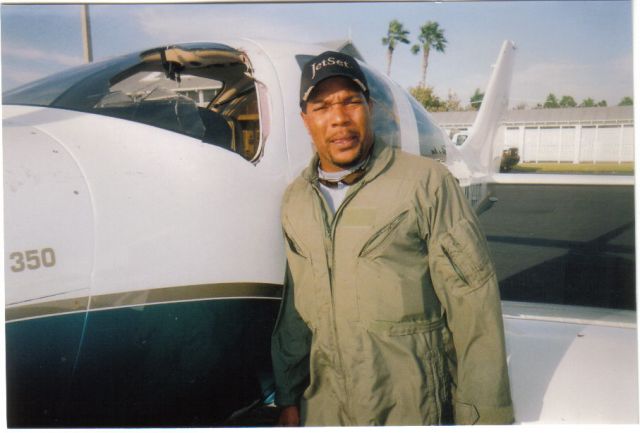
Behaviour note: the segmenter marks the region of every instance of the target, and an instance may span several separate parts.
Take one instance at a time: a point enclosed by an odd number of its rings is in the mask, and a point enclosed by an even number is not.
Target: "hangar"
[[[591,107],[569,108],[509,110],[494,139],[504,142],[504,148],[517,148],[522,162],[565,162],[569,163],[630,162],[634,160],[634,135],[633,106],[616,106],[612,107]],[[460,112],[439,112],[431,113],[435,121],[441,125],[451,136],[455,133],[468,130],[476,117],[478,111],[464,111]]]

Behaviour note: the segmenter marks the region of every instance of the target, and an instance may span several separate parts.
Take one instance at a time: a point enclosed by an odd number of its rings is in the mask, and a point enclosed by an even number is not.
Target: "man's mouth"
[[[358,134],[341,134],[332,137],[329,139],[329,143],[339,148],[348,147],[354,146],[353,145],[358,142]]]

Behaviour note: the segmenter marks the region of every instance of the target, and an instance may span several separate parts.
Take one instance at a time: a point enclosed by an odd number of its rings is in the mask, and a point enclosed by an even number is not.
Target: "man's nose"
[[[350,122],[350,118],[346,109],[345,105],[341,103],[332,104],[330,109],[331,117],[330,117],[332,125],[342,125]]]

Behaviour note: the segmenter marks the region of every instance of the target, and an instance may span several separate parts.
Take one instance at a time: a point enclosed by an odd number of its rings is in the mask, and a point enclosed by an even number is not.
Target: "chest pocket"
[[[358,255],[360,257],[375,255],[376,251],[384,250],[385,245],[393,241],[394,237],[394,231],[407,217],[409,213],[409,209],[403,211],[392,219],[391,221],[378,230],[364,243]]]
[[[294,284],[294,303],[296,308],[305,322],[309,323],[311,319],[310,315],[309,300],[313,298],[309,292],[309,287],[313,287],[312,281],[313,279],[313,274],[309,258],[308,253],[304,252],[300,246],[291,235],[285,232],[284,234],[287,245],[287,260]]]
[[[430,283],[428,271],[426,246],[419,233],[416,221],[416,214],[409,208],[405,208],[391,217],[366,240],[359,249],[356,271],[357,301],[360,320],[369,321],[386,321],[399,322],[424,317],[430,307],[437,305]]]
[[[283,224],[287,258],[294,285],[294,303],[300,315],[310,328],[316,328],[319,317],[325,314],[328,307],[327,290],[323,290],[323,287],[328,287],[328,273],[324,251],[322,226],[314,222],[313,215],[304,215],[293,223],[290,219]]]

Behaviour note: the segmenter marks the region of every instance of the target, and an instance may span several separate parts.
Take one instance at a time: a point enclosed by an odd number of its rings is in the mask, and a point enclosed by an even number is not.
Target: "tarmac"
[[[631,186],[494,185],[494,195],[498,200],[494,206],[480,215],[481,225],[485,232],[496,267],[503,300],[543,302],[613,308],[635,309],[635,231],[634,192]]]

